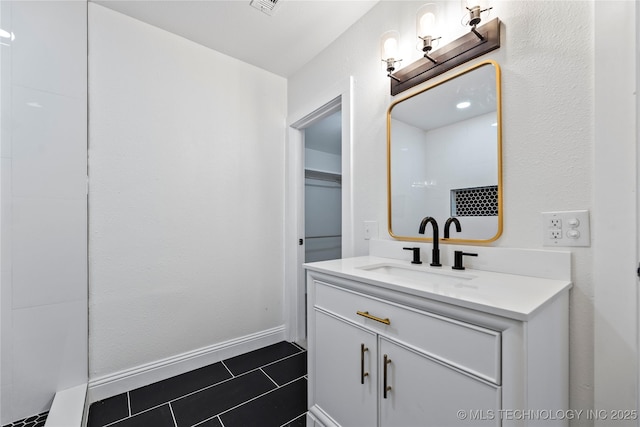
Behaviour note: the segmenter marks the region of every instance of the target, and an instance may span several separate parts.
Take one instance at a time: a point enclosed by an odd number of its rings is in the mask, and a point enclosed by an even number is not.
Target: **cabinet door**
[[[376,335],[328,314],[315,310],[315,350],[314,382],[315,402],[310,402],[317,405],[340,425],[345,427],[354,426],[377,426],[377,390]]]
[[[440,427],[455,426],[500,426],[500,416],[499,412],[501,396],[500,387],[478,379],[380,336],[379,358],[380,368],[380,426],[399,427],[436,426]],[[387,397],[383,397],[385,354],[390,361],[386,367]]]

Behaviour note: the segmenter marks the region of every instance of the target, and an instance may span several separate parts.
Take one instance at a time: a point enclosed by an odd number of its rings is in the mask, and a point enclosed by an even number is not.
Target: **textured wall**
[[[588,2],[558,1],[494,1],[494,14],[503,21],[502,48],[483,57],[496,60],[502,68],[503,108],[505,221],[503,236],[493,245],[505,247],[542,248],[540,212],[551,210],[592,209],[593,109],[593,5]],[[356,254],[367,254],[362,223],[366,220],[377,220],[383,230],[386,223],[385,115],[392,98],[389,94],[389,84],[379,57],[378,38],[385,30],[396,29],[402,34],[401,54],[405,65],[420,57],[415,48],[415,13],[422,2],[383,1],[311,62],[289,79],[289,111],[298,111],[308,98],[350,75],[355,78],[354,111],[353,166]],[[593,404],[593,317],[592,248],[577,248],[572,251],[574,288],[571,296],[570,397],[571,408],[590,408]],[[441,2],[450,33],[445,35],[444,43],[460,35],[465,30],[458,26],[461,14],[459,1]]]
[[[283,321],[283,242],[284,118],[286,114],[286,80],[97,5],[89,3],[90,171],[90,377],[94,378],[281,325]]]

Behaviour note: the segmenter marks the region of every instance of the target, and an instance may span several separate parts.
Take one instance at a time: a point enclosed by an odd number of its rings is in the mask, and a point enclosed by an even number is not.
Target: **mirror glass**
[[[392,237],[402,240],[431,240],[433,233],[429,226],[424,235],[418,233],[420,222],[426,216],[434,217],[439,225],[439,237],[443,239],[445,222],[451,217],[457,218],[461,226],[461,232],[457,232],[453,223],[450,228],[450,238],[443,242],[489,242],[497,239],[502,231],[501,140],[500,73],[498,63],[486,61],[391,104],[387,116],[388,204],[389,232]]]

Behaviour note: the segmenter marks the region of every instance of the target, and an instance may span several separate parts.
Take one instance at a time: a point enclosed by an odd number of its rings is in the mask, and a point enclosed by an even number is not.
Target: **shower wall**
[[[1,332],[1,375],[0,424],[4,424],[47,411],[56,392],[87,382],[87,106],[87,4],[83,1],[1,1],[0,6],[0,34],[1,164],[0,258],[1,272],[0,316]]]

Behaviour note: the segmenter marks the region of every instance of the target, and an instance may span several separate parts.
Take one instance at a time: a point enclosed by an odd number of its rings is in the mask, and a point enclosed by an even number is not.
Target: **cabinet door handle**
[[[393,388],[390,386],[388,386],[388,370],[387,366],[391,363],[391,358],[390,360],[386,354],[383,357],[384,361],[383,362],[383,398],[387,400],[387,392],[391,390]]]
[[[390,319],[388,318],[383,318],[385,319],[375,316],[371,315],[368,311],[357,311],[356,314],[375,321],[388,325],[390,325]]]
[[[366,377],[370,374],[367,372],[365,372],[365,364],[364,355],[367,350],[368,352],[368,348],[364,346],[366,345],[363,342],[361,345],[361,384],[364,384],[365,377]]]

